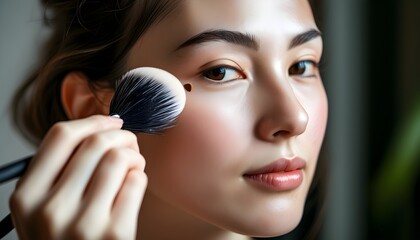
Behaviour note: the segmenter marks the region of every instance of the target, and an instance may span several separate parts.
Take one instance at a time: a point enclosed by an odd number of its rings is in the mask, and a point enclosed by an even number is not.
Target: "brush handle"
[[[28,156],[28,157],[5,165],[0,167],[0,184],[2,184],[8,181],[18,177],[22,175],[26,170],[30,160],[32,159],[32,156]]]
[[[29,163],[33,156],[29,156],[25,158],[20,160],[18,160],[0,167],[0,184],[2,184],[8,181],[18,177],[22,175],[26,170]],[[0,239],[1,239],[14,229],[10,213],[6,217],[1,220],[0,225]]]
[[[4,238],[6,235],[14,229],[14,227],[11,216],[9,213],[8,215],[1,220],[0,225],[0,239]]]

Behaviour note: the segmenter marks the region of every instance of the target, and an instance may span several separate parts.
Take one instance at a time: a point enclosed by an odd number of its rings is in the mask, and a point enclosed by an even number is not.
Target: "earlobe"
[[[83,73],[79,72],[70,72],[64,77],[61,87],[61,100],[63,108],[66,114],[69,119],[75,119],[82,118],[97,114],[108,114],[109,110],[109,104],[113,94],[113,91],[109,90],[95,90],[89,86],[89,80]]]

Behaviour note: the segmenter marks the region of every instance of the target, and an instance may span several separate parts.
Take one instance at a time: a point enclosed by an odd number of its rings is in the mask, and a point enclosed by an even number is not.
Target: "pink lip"
[[[251,181],[255,184],[262,187],[270,190],[281,191],[285,191],[294,189],[300,186],[303,180],[303,174],[302,170],[306,165],[306,161],[298,157],[290,159],[282,158],[271,163],[261,168],[248,172],[243,175],[246,179]]]

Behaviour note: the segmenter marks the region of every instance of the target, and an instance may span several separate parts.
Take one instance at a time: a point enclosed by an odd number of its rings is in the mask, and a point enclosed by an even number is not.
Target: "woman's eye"
[[[316,75],[316,71],[318,67],[318,65],[316,62],[309,60],[303,60],[305,61],[300,61],[296,63],[289,68],[289,75],[293,76],[308,77],[313,77]]]
[[[208,79],[213,81],[224,82],[232,80],[240,79],[244,79],[245,75],[239,70],[232,67],[224,66],[217,66],[219,67],[214,67],[204,71],[201,75]]]

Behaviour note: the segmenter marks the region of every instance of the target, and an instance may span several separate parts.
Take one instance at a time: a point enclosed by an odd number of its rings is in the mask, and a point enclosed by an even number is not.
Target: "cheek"
[[[187,102],[186,106],[175,127],[169,130],[162,136],[139,136],[139,145],[147,163],[146,170],[149,177],[149,189],[164,198],[180,198],[175,201],[188,201],[191,192],[203,197],[212,197],[206,194],[215,194],[214,184],[215,176],[222,179],[233,176],[232,172],[238,171],[238,163],[241,159],[240,155],[247,146],[246,139],[251,139],[244,135],[249,132],[250,125],[244,117],[240,118],[242,108],[237,104],[229,104],[216,98],[195,98],[191,97]]]
[[[237,104],[233,104],[229,101],[224,101],[224,97],[219,98],[196,98],[190,102],[181,117],[177,130],[178,136],[182,136],[182,143],[178,142],[179,148],[188,150],[188,158],[194,161],[194,165],[205,165],[214,168],[225,169],[231,165],[235,165],[236,156],[242,152],[245,144],[247,126],[249,125],[246,118],[241,118],[241,107]]]
[[[322,86],[317,90],[317,97],[313,98],[314,94],[306,94],[300,98],[302,99],[301,103],[307,112],[309,119],[308,124],[306,130],[303,134],[299,136],[299,152],[304,153],[308,160],[309,172],[310,176],[307,180],[311,180],[315,169],[317,161],[324,137],[326,128],[328,112],[328,104],[326,95],[324,90]]]
[[[307,128],[307,132],[312,136],[311,141],[312,145],[307,146],[312,146],[320,148],[323,140],[326,128],[328,112],[328,104],[326,95],[325,91],[321,91],[320,97],[316,101],[312,100],[307,100],[311,103],[308,108],[308,113],[311,120],[309,122]]]

